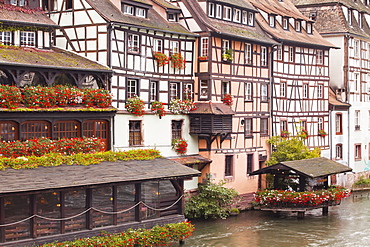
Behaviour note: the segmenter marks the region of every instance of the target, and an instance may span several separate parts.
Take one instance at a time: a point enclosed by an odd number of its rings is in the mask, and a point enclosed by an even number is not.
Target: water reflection
[[[218,247],[251,246],[272,247],[324,246],[370,246],[370,199],[367,195],[361,196],[357,194],[343,200],[341,205],[330,208],[328,216],[322,216],[322,212],[320,209],[309,211],[303,220],[297,219],[296,214],[284,214],[277,217],[270,212],[252,211],[242,212],[238,217],[231,217],[225,220],[211,220],[203,221],[199,220],[193,221],[196,227],[194,235],[185,241],[184,247]]]

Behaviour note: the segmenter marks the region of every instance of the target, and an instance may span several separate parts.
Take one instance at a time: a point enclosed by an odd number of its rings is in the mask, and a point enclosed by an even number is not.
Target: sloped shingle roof
[[[190,115],[193,114],[204,114],[223,115],[234,115],[235,113],[230,107],[222,103],[208,101],[206,102],[196,102],[196,106],[197,108],[189,113]]]

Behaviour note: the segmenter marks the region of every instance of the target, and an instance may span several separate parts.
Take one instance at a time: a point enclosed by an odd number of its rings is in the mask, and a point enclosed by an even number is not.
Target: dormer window
[[[11,34],[13,34],[9,31],[0,31],[0,43],[6,45],[11,45]]]
[[[315,21],[316,21],[317,15],[317,13],[315,12],[310,12],[309,15],[310,20]]]
[[[289,19],[285,17],[282,19],[282,25],[284,30],[289,30]]]
[[[26,0],[10,0],[10,4],[16,6],[25,6],[26,4]]]
[[[224,7],[223,18],[224,20],[228,20],[231,21],[231,14],[232,16],[231,12],[232,14],[231,9],[231,7],[226,7],[226,6]]]
[[[233,21],[236,22],[240,23],[241,21],[241,10],[239,9],[234,9],[234,12]]]
[[[275,28],[275,22],[276,20],[275,15],[269,15],[269,26]]]
[[[244,24],[248,24],[248,12],[247,11],[243,11],[242,14],[242,23]]]
[[[208,16],[210,17],[214,17],[215,13],[215,4],[213,3],[208,3]]]
[[[358,16],[358,21],[360,28],[363,28],[363,13],[360,13],[359,11]]]
[[[308,22],[306,24],[306,30],[307,34],[312,34],[312,23]]]
[[[22,46],[26,46],[33,47],[35,46],[35,32],[25,31],[21,31],[20,39],[20,43]]]
[[[145,9],[141,8],[136,8],[136,16],[144,18],[146,17],[146,13]]]
[[[352,10],[350,9],[348,9],[348,24],[351,25],[352,25]]]
[[[248,25],[250,26],[254,26],[254,13],[253,12],[249,12],[248,15]]]
[[[168,21],[175,22],[177,21],[177,14],[173,13],[169,13],[167,14],[168,18]]]
[[[216,4],[216,18],[221,19],[222,17],[222,5]]]
[[[123,10],[124,14],[133,15],[134,15],[134,7],[129,5],[124,5],[124,12]]]
[[[296,20],[295,23],[295,29],[297,32],[301,32],[301,21],[300,20]]]

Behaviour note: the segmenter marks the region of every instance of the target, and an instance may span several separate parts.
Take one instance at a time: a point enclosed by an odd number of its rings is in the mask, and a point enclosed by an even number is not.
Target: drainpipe
[[[348,42],[351,37],[347,34],[344,38],[344,56],[343,75],[343,80],[345,91],[346,89],[345,95],[346,99],[345,102],[349,103],[349,97],[350,93],[348,80],[349,76],[348,59],[349,59],[348,52],[349,47]],[[346,159],[348,167],[349,166],[350,166],[350,121],[350,115],[351,111],[349,107],[348,109],[347,118],[347,145],[348,151],[345,153],[348,153],[347,159]]]

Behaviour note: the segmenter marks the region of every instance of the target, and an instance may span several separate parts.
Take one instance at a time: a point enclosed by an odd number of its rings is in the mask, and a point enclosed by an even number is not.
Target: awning
[[[184,155],[186,156],[182,156],[173,158],[169,158],[169,159],[177,162],[183,165],[193,167],[193,165],[198,165],[198,170],[200,170],[201,171],[204,167],[212,162],[212,160],[207,158],[200,155]]]
[[[0,194],[5,193],[20,192],[40,190],[74,187],[122,182],[132,182],[152,180],[165,179],[187,178],[191,177],[200,176],[200,172],[171,160],[163,158],[158,158],[153,160],[146,160],[140,161],[136,160],[111,162],[106,161],[99,164],[95,164],[86,166],[78,165],[64,165],[53,167],[41,167],[34,169],[19,169],[21,170],[7,169],[0,172]]]
[[[325,177],[330,175],[352,171],[352,168],[350,168],[337,162],[331,160],[324,157],[319,157],[321,158],[316,158],[301,160],[280,162],[280,163],[260,169],[249,174],[252,175],[256,175],[270,173],[278,173],[282,171],[293,171],[300,175],[312,178]]]

